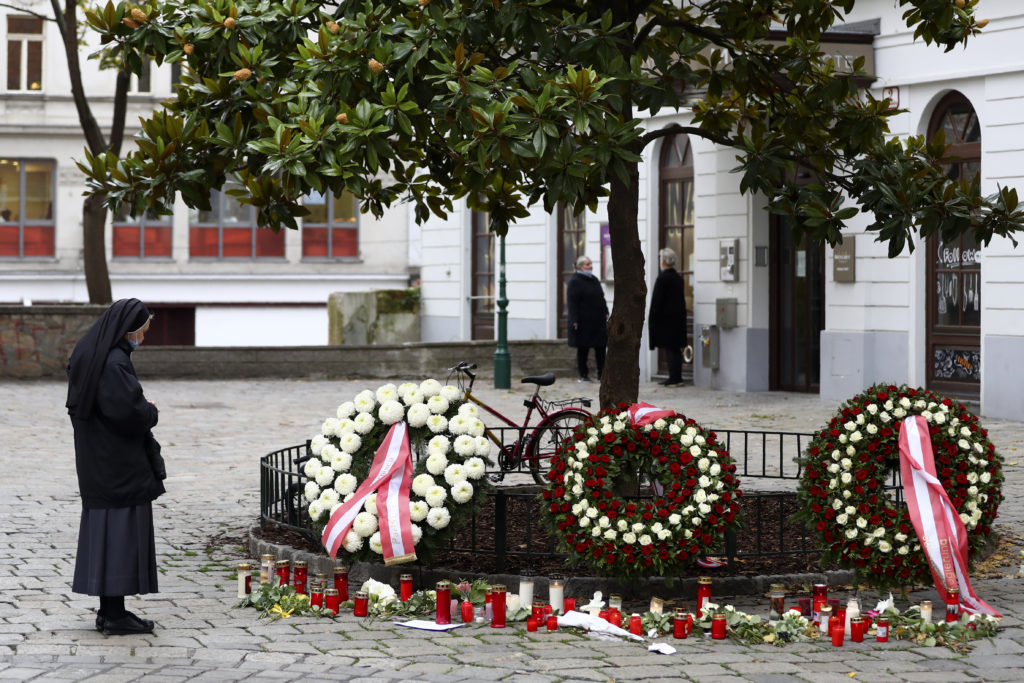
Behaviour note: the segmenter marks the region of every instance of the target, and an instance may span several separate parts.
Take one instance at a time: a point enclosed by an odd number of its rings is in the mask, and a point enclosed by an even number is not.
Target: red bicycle
[[[576,428],[592,416],[586,409],[591,406],[591,399],[583,397],[548,401],[539,396],[541,387],[553,385],[556,377],[551,372],[536,376],[524,377],[520,382],[537,385],[534,393],[523,401],[527,411],[521,425],[510,419],[472,393],[477,365],[466,362],[461,362],[449,370],[448,383],[454,382],[463,392],[463,399],[475,404],[508,426],[485,427],[485,436],[498,446],[498,472],[490,475],[494,482],[503,480],[507,472],[521,471],[524,464],[537,484],[544,484],[550,460],[564,440],[573,433]],[[501,437],[508,430],[516,437],[507,441]],[[530,423],[535,411],[540,419],[534,426]]]

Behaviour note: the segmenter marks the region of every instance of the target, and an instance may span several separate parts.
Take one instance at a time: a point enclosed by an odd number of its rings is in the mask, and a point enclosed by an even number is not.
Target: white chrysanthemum
[[[331,458],[331,468],[337,472],[347,472],[351,467],[352,461],[352,457],[349,453],[338,450]]]
[[[432,486],[426,493],[424,497],[430,507],[435,508],[443,506],[447,498],[447,490],[442,486]]]
[[[440,389],[439,395],[444,398],[450,403],[461,399],[463,392],[458,387],[451,385],[445,385]]]
[[[479,417],[479,411],[476,405],[472,403],[465,403],[460,405],[458,409],[458,414],[467,417]]]
[[[354,431],[341,435],[339,442],[340,450],[348,454],[353,454],[358,451],[362,444],[361,437]]]
[[[370,390],[363,390],[356,395],[353,400],[356,412],[371,412],[376,406],[377,402],[374,392]]]
[[[414,389],[419,390],[419,384],[412,382],[404,382],[397,387],[397,392],[400,398],[404,401],[406,395],[410,389]]]
[[[491,443],[485,436],[477,436],[475,439],[475,455],[483,457],[486,457],[490,455]]]
[[[364,435],[372,431],[375,425],[375,421],[372,415],[366,412],[361,412],[355,416],[353,422],[354,428],[357,433]]]
[[[323,447],[329,443],[328,438],[321,433],[314,436],[310,441],[310,448],[312,455],[317,456],[321,454]]]
[[[333,484],[336,473],[332,467],[328,466],[322,466],[316,475],[316,481],[322,488]]]
[[[358,481],[354,475],[346,472],[341,474],[335,479],[334,486],[335,490],[342,496],[346,496],[354,491],[358,483]]]
[[[427,458],[426,465],[427,471],[432,475],[439,476],[443,474],[445,469],[448,465],[448,459],[444,454],[435,451]]]
[[[457,463],[452,463],[447,466],[444,471],[444,476],[449,485],[454,485],[467,479],[468,475],[464,466]]]
[[[425,405],[431,413],[440,415],[446,413],[450,406],[449,401],[441,396],[435,395],[428,398]]]
[[[352,529],[363,538],[367,537],[373,534],[378,528],[378,520],[376,516],[367,512],[360,512],[355,518],[353,522]]]
[[[417,524],[413,523],[410,527],[411,534],[414,546],[418,545],[423,536],[423,531],[421,527]]]
[[[340,497],[337,491],[331,487],[326,489],[322,490],[318,499],[323,507],[325,509],[329,509],[340,501]]]
[[[419,388],[426,400],[434,396],[438,395],[441,390],[442,386],[436,379],[427,379],[420,383]]]
[[[415,501],[410,501],[410,519],[414,522],[419,522],[425,519],[431,507],[424,500],[417,500]]]
[[[306,483],[304,490],[304,496],[307,501],[311,503],[319,499],[320,488],[314,480]]]
[[[377,515],[377,493],[375,492],[369,495],[364,501],[363,507],[365,511],[371,514]]]
[[[382,404],[388,401],[396,400],[399,398],[396,386],[392,382],[381,386],[376,390],[375,395],[377,402]]]
[[[433,434],[438,434],[447,430],[448,422],[444,416],[439,414],[429,416],[426,425]]]
[[[356,412],[354,402],[348,401],[338,406],[336,415],[339,420],[341,420],[349,418]]]
[[[468,502],[472,499],[474,492],[472,484],[467,481],[462,481],[452,486],[451,492],[452,498],[456,503],[463,504]]]
[[[453,447],[456,453],[457,454],[465,458],[474,455],[476,451],[476,442],[474,437],[464,433],[457,436],[454,442]]]
[[[485,432],[486,428],[482,421],[478,418],[471,421],[469,431],[469,435],[474,437],[478,437],[482,436]]]
[[[337,447],[330,443],[325,445],[321,452],[320,458],[325,464],[330,462],[340,451]]]
[[[410,427],[415,428],[420,428],[425,426],[428,420],[431,415],[429,409],[422,403],[416,403],[410,406],[407,415],[407,419]]]
[[[383,423],[387,425],[392,425],[404,419],[405,415],[405,411],[401,403],[396,400],[389,400],[382,403],[378,412],[378,416]]]
[[[343,548],[350,553],[355,553],[363,547],[364,542],[362,537],[357,533],[352,530],[349,530],[346,535],[342,543]]]
[[[428,490],[435,485],[435,481],[431,475],[425,473],[416,476],[413,480],[411,486],[413,493],[420,497],[425,497],[427,490]]]
[[[484,476],[486,468],[484,461],[478,457],[471,457],[464,464],[464,468],[468,477],[468,478],[476,480]]]
[[[454,415],[448,422],[448,429],[452,434],[459,435],[468,434],[471,427],[471,420],[473,419],[462,415]]]
[[[371,535],[368,542],[369,548],[374,552],[378,554],[382,554],[383,550],[380,533],[379,531]]]
[[[436,507],[431,509],[427,516],[427,523],[433,528],[438,530],[447,527],[450,522],[451,518],[450,512],[445,507]]]
[[[319,500],[313,500],[308,507],[308,513],[310,517],[313,521],[318,521],[323,514],[324,510],[323,506]]]
[[[339,436],[343,436],[347,434],[352,433],[355,431],[354,423],[352,419],[347,418],[340,420],[339,432]]]
[[[305,476],[309,479],[315,479],[318,473],[323,466],[323,462],[317,458],[313,457],[306,461],[303,469]]]
[[[448,437],[443,435],[435,435],[427,444],[427,448],[430,453],[439,453],[446,456],[451,446],[451,443]]]
[[[336,418],[327,418],[324,422],[321,429],[322,433],[328,436],[334,436],[338,435],[340,425],[340,421]]]

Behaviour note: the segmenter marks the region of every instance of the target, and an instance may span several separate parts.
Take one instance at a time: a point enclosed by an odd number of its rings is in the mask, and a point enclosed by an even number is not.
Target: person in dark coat
[[[152,632],[154,623],[125,610],[124,596],[157,592],[157,571],[151,502],[165,492],[159,446],[150,432],[159,419],[156,405],[146,399],[131,361],[131,353],[143,340],[152,316],[144,304],[136,299],[123,299],[112,304],[77,343],[71,355],[67,369],[69,384],[66,405],[73,425],[77,475],[83,507],[72,591],[100,597],[95,628],[109,636]]]
[[[687,343],[687,312],[685,298],[684,280],[674,267],[677,259],[675,252],[669,248],[659,250],[661,271],[654,285],[648,318],[649,332],[649,345],[651,349],[660,348],[664,350],[668,367],[668,378],[659,384],[667,386],[682,384],[682,349]]]
[[[576,271],[569,281],[567,287],[568,327],[568,346],[577,348],[577,362],[580,382],[594,381],[590,378],[588,367],[589,350],[594,349],[597,378],[600,379],[603,372],[607,342],[607,326],[608,310],[602,285],[593,272],[592,260],[586,256],[580,256],[576,262]]]

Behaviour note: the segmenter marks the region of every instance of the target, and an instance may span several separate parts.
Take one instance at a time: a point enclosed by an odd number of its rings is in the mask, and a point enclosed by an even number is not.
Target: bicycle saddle
[[[555,381],[555,375],[551,371],[542,375],[528,377],[524,377],[521,381],[523,383],[533,383],[539,386],[551,386]]]

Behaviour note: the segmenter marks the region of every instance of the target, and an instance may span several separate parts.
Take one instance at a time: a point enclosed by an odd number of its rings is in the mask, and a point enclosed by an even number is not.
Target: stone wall
[[[77,340],[85,333],[100,314],[105,310],[105,306],[78,305],[74,306],[0,306],[0,377],[25,378],[56,377],[64,378],[67,359]]]
[[[344,345],[359,344],[363,345],[392,344],[421,340],[419,289],[398,289],[355,292],[335,292],[330,295],[327,308],[329,324],[328,331],[328,343],[332,345]]]

